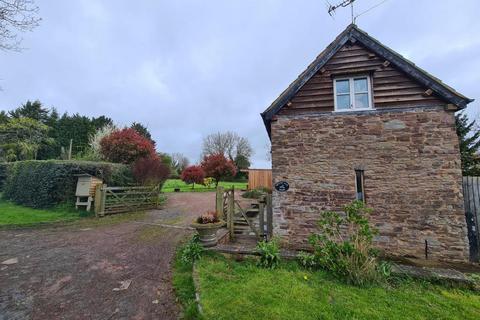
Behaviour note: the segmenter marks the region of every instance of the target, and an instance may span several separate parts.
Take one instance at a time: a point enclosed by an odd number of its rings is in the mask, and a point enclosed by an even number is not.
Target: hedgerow
[[[78,177],[75,175],[87,173],[98,177],[104,180],[107,185],[116,186],[123,186],[132,182],[130,167],[120,164],[101,162],[75,161],[68,161],[49,160],[45,161],[21,161],[8,164],[7,169],[7,176],[4,183],[3,192],[4,197],[18,204],[36,208],[47,208],[67,201],[74,202],[75,190]]]
[[[3,189],[4,184],[7,177],[7,170],[9,163],[5,163],[0,163],[0,191],[4,190]]]

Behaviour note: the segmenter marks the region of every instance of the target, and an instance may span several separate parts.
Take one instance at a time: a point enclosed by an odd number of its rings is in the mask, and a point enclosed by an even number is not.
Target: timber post
[[[262,239],[265,239],[265,221],[264,217],[265,205],[265,196],[262,196],[259,200],[259,227],[260,231],[259,234]]]
[[[106,191],[107,185],[105,184],[103,184],[101,188],[101,199],[100,210],[99,214],[100,216],[104,216],[105,214],[106,196]]]
[[[225,219],[224,209],[223,206],[223,202],[224,188],[220,186],[218,186],[216,192],[216,212],[218,217],[221,218]]]
[[[234,240],[234,209],[235,211],[234,202],[234,197],[233,188],[230,193],[229,191],[228,194],[228,201],[227,220],[227,224],[229,231],[230,236],[230,240]]]
[[[102,184],[98,184],[95,186],[94,205],[94,210],[96,217],[98,217],[101,211],[102,197]]]
[[[266,205],[267,211],[266,209],[267,218],[266,216],[267,228],[267,234],[268,240],[270,240],[273,234],[273,217],[272,198],[272,194],[270,193],[269,192],[266,196]]]

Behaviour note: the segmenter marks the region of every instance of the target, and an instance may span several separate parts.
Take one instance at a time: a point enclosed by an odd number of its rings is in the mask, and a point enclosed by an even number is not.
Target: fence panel
[[[480,243],[480,177],[465,176],[463,179],[463,187],[465,210],[467,225],[468,233],[468,237],[470,245],[470,256],[472,261],[480,261],[480,255],[479,253]]]
[[[266,169],[249,169],[248,172],[248,189],[250,190],[259,188],[263,187],[267,188],[272,189],[272,170]]]
[[[112,214],[137,211],[153,209],[158,207],[160,190],[158,186],[150,187],[107,187],[105,184],[100,186],[97,186],[95,196],[95,212],[97,216],[102,216]]]

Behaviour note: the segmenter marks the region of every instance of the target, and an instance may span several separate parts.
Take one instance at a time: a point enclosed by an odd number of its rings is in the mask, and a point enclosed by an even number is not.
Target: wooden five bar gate
[[[95,191],[95,199],[94,204],[96,216],[101,216],[118,213],[139,211],[157,208],[159,203],[160,190],[159,186],[145,187],[109,187],[104,184],[102,185],[97,185]]]

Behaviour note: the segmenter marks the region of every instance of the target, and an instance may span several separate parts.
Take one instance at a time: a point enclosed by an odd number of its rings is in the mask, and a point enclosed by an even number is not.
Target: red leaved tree
[[[129,128],[115,131],[109,135],[105,137],[100,141],[101,153],[106,160],[117,163],[129,164],[134,162],[138,159],[152,157],[155,155],[155,148],[151,141],[141,135],[133,129]]]
[[[132,173],[134,177],[136,182],[142,185],[162,185],[170,174],[170,170],[168,166],[163,163],[161,159],[156,155],[145,158],[141,158],[136,161],[135,162],[132,168]]]
[[[185,182],[187,184],[192,184],[192,190],[194,187],[195,183],[200,184],[202,184],[205,177],[205,173],[202,167],[200,166],[193,165],[184,169],[181,174],[181,180]]]
[[[215,181],[217,187],[219,182],[223,178],[230,176],[232,177],[236,175],[236,168],[233,161],[229,160],[222,154],[215,154],[211,155],[205,156],[201,164],[202,167],[207,177],[212,177]]]

